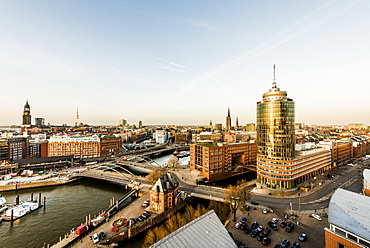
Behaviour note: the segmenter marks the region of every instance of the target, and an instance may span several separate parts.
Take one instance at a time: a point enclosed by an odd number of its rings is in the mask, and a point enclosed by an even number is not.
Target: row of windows
[[[343,230],[336,227],[335,226],[334,231],[335,233],[339,234],[339,235],[351,240],[355,242],[365,246],[370,247],[370,243],[362,239],[361,238],[351,234]],[[344,247],[342,244],[340,244],[339,242],[338,247],[340,247],[340,245],[342,245]]]

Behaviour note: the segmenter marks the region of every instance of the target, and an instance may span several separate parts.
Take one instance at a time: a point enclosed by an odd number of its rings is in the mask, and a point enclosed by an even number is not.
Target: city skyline
[[[81,122],[93,125],[102,124],[118,125],[119,119],[126,119],[129,124],[165,124],[206,125],[210,122],[225,124],[225,116],[229,107],[233,127],[237,117],[240,125],[256,122],[256,103],[273,82],[272,66],[276,64],[276,85],[296,101],[296,121],[308,124],[331,124],[343,125],[356,122],[370,124],[370,117],[366,115],[367,111],[370,75],[366,65],[370,58],[370,52],[367,48],[370,32],[368,11],[370,3],[366,1],[321,1],[297,2],[293,1],[235,2],[221,2],[205,1],[188,4],[180,2],[151,1],[135,2],[64,1],[7,1],[2,4],[0,17],[3,36],[0,40],[0,72],[3,96],[1,102],[2,125],[21,124],[24,104],[27,98],[31,107],[32,124],[37,117],[45,118],[45,123],[58,124],[75,124],[77,107]]]

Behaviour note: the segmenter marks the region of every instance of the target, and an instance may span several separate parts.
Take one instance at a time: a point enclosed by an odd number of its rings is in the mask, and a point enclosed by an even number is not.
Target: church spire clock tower
[[[31,117],[30,106],[28,102],[28,98],[26,101],[26,104],[24,105],[24,109],[22,117],[22,125],[31,125]]]

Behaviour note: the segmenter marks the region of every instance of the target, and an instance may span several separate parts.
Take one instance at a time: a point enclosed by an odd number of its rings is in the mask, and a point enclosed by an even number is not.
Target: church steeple
[[[230,108],[228,108],[228,116],[226,118],[226,126],[225,130],[226,132],[231,131],[231,119],[230,112]]]
[[[22,117],[22,125],[31,125],[31,117],[30,106],[28,102],[28,98],[26,101],[26,104],[24,105],[24,109]]]

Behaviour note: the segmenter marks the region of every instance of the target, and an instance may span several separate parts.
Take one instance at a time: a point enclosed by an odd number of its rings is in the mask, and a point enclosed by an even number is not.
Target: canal
[[[67,185],[51,187],[39,188],[14,192],[5,192],[1,194],[6,198],[8,203],[14,203],[17,195],[19,195],[21,201],[25,201],[30,199],[32,192],[34,197],[38,197],[40,192],[42,200],[46,196],[46,204],[45,209],[41,208],[30,214],[12,223],[8,222],[0,222],[0,247],[5,248],[33,247],[40,248],[47,244],[54,244],[62,237],[72,229],[85,222],[85,216],[91,214],[92,217],[108,207],[111,198],[119,199],[127,192],[122,186],[101,181],[89,179],[82,179],[78,181]],[[154,159],[154,160],[161,165],[167,162],[172,155],[168,155]],[[133,239],[127,247],[139,248],[140,244]]]

